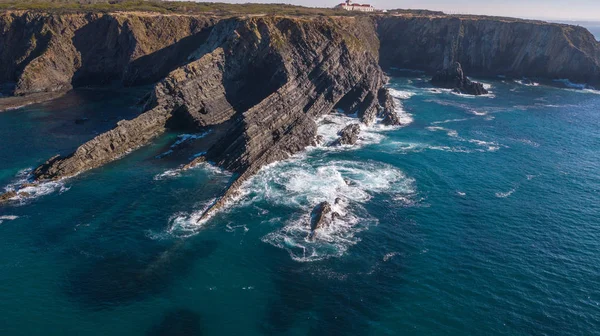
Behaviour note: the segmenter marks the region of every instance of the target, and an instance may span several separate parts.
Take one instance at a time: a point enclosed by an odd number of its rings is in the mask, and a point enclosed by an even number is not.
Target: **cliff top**
[[[153,0],[0,0],[0,11],[32,11],[56,13],[81,13],[114,12],[141,12],[171,14],[207,14],[220,16],[274,14],[281,15],[306,15],[347,16],[366,15],[362,13],[351,13],[346,11],[327,8],[313,8],[284,4],[235,4],[204,2],[184,2]]]
[[[327,8],[314,8],[284,4],[233,4],[209,2],[170,1],[156,0],[0,0],[0,11],[30,11],[48,13],[103,13],[126,12],[142,15],[170,14],[189,15],[239,16],[244,15],[256,16],[263,15],[298,16],[362,16],[377,15],[412,17],[445,18],[451,17],[466,20],[489,20],[511,22],[548,23],[543,21],[529,20],[505,17],[498,17],[478,15],[451,15],[438,11],[398,9],[390,10],[386,13],[379,12],[371,13],[352,12]]]

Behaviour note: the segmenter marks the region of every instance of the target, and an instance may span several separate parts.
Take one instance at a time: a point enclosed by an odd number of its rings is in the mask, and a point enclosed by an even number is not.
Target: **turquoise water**
[[[600,246],[600,95],[593,92],[524,85],[510,81],[490,81],[492,95],[471,98],[431,89],[422,77],[394,77],[393,93],[403,107],[398,111],[409,124],[403,128],[365,127],[359,146],[352,148],[313,148],[287,161],[267,167],[244,186],[241,197],[208,222],[197,226],[195,218],[232,178],[229,174],[208,165],[184,172],[176,169],[193,155],[199,139],[185,141],[181,152],[163,156],[174,142],[194,137],[168,134],[119,161],[62,182],[31,190],[36,197],[0,209],[0,334],[5,335],[322,335],[569,335],[598,334],[600,324]],[[0,114],[0,186],[19,181],[29,168],[57,153],[67,153],[85,140],[111,127],[116,121],[139,113],[133,105],[144,93],[83,90],[54,102]],[[314,242],[306,241],[308,212],[316,203],[341,197],[345,200],[338,209],[345,217],[319,234]],[[322,121],[319,131],[328,140],[350,119],[335,114]],[[76,126],[74,120],[85,115],[90,120]]]

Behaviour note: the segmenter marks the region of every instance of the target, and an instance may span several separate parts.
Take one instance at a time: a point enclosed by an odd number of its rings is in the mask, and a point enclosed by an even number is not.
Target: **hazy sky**
[[[378,8],[386,9],[399,8],[441,10],[447,13],[457,13],[480,14],[533,18],[587,20],[600,21],[600,0],[485,0],[481,1],[465,0],[355,0],[360,3],[369,3]],[[343,0],[211,0],[217,2],[242,3],[254,2],[259,3],[289,3],[314,7],[333,7]]]

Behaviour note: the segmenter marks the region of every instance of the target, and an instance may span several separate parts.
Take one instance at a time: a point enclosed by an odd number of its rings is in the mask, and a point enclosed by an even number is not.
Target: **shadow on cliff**
[[[213,26],[205,27],[195,34],[185,37],[166,47],[151,53],[132,60],[137,44],[132,31],[127,22],[121,26],[113,17],[105,16],[88,24],[76,31],[72,40],[75,47],[81,56],[81,63],[79,68],[73,76],[72,83],[73,87],[105,85],[117,80],[126,86],[144,85],[154,83],[164,78],[173,70],[187,63],[189,55],[200,46],[205,43],[212,30]]]
[[[0,82],[5,83],[16,83],[19,77],[27,65],[36,58],[40,56],[48,47],[51,37],[51,33],[41,33],[42,29],[43,23],[39,21],[35,24],[41,27],[30,28],[22,16],[11,22],[10,27],[7,28],[8,34],[3,34],[0,38],[0,45],[10,46],[10,48],[0,48]]]

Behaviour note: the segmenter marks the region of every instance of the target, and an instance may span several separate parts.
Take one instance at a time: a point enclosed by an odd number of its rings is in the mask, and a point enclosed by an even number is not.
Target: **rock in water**
[[[432,77],[431,83],[435,86],[445,88],[452,89],[460,93],[474,95],[478,95],[487,94],[488,92],[481,83],[471,81],[465,76],[460,63],[454,62],[451,66],[438,72]]]
[[[355,145],[358,140],[358,136],[360,133],[360,125],[358,124],[350,124],[340,131],[338,134],[341,137],[336,141],[336,145]]]
[[[183,166],[182,170],[188,170],[194,168],[200,164],[206,161],[206,158],[203,156],[199,156],[194,159],[189,163]]]
[[[7,202],[12,198],[17,196],[17,193],[14,191],[9,191],[2,194],[0,194],[0,204]]]
[[[309,239],[314,238],[315,232],[318,229],[328,224],[332,220],[330,215],[332,212],[332,208],[329,202],[325,201],[316,206],[311,213],[311,220],[310,225],[311,231],[309,235]]]

